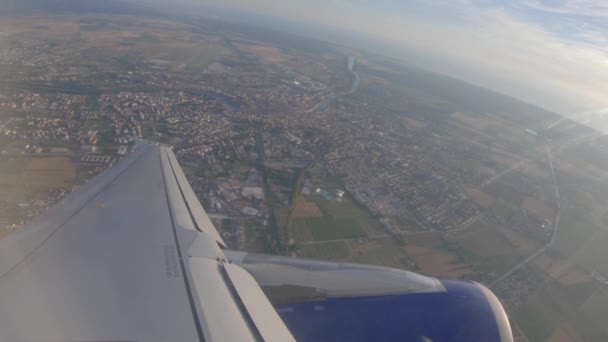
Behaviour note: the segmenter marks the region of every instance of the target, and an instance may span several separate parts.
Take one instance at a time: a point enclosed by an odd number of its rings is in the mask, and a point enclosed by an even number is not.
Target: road
[[[372,240],[388,238],[393,238],[396,236],[409,236],[427,234],[432,233],[432,231],[426,231],[414,232],[403,231],[393,234],[385,233],[387,234],[381,234],[352,238],[334,239],[328,240],[310,241],[298,243],[298,245],[311,245],[327,243],[334,242],[342,242],[355,241],[360,239],[367,240]]]
[[[561,211],[561,200],[555,170],[553,163],[553,154],[550,143],[547,137],[543,137],[546,141],[546,151],[554,186],[557,210],[554,222],[553,232],[549,242],[534,253],[518,264],[505,274],[492,283],[490,287],[495,286],[541,254],[552,246],[559,231],[559,226]],[[574,138],[556,147],[557,151],[559,152],[576,145],[602,137],[607,134],[600,132],[592,132],[592,133]],[[538,158],[523,158],[509,168],[485,181],[480,187],[481,188],[494,182],[510,172],[526,164],[540,159],[540,155]],[[562,118],[549,125],[546,129],[548,130],[554,127],[566,118]]]
[[[491,289],[531,261],[535,259],[539,255],[544,252],[552,246],[554,242],[559,229],[559,225],[561,212],[561,205],[559,192],[559,188],[552,160],[552,154],[550,145],[548,140],[546,146],[547,156],[552,176],[554,185],[557,208],[556,216],[554,220],[553,231],[550,241],[544,246],[518,264],[506,273],[491,284],[490,287]]]
[[[365,240],[376,239],[380,239],[389,238],[393,236],[390,234],[378,234],[380,235],[375,235],[357,238],[347,238],[341,239],[323,240],[315,241],[301,242],[297,244],[301,246],[306,245],[312,245],[328,243],[333,242],[342,242],[355,241],[361,239]]]

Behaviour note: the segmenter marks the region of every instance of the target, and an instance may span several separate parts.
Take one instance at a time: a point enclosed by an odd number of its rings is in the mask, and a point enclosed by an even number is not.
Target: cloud
[[[523,3],[526,7],[550,13],[594,17],[608,17],[608,3],[603,3],[596,0],[579,0],[553,1],[529,0]]]
[[[518,91],[516,95],[529,101],[538,103],[563,113],[580,108],[580,110],[603,106],[607,104],[605,95],[608,90],[608,55],[602,46],[595,45],[603,38],[595,36],[586,36],[586,41],[562,38],[553,34],[537,24],[523,21],[502,10],[485,10],[479,17],[477,26],[469,41],[471,48],[481,48],[480,55],[493,60],[495,65],[486,72],[502,75],[504,79],[520,84],[522,90],[532,87],[547,93],[546,98],[536,99]],[[579,31],[577,35],[586,35],[585,31]],[[475,61],[475,55],[469,57],[471,61]]]

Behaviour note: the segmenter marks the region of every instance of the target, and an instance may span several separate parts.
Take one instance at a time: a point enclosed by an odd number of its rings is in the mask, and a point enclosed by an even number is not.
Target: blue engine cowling
[[[473,282],[442,280],[446,292],[416,293],[380,296],[329,298],[322,301],[276,305],[277,310],[287,326],[298,341],[488,341],[512,341],[511,329],[506,315],[500,303],[493,293],[483,285]]]
[[[377,266],[263,255],[243,252],[225,251],[228,258],[249,271],[262,288],[297,341],[458,341],[481,341],[485,342],[502,341],[513,341],[510,325],[506,314],[500,302],[488,288],[476,282],[439,279],[397,269]]]

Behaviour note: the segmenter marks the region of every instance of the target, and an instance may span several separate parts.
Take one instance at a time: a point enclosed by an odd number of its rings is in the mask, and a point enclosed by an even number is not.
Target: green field
[[[306,257],[324,260],[328,260],[343,259],[348,257],[351,255],[351,251],[349,247],[346,242],[342,241],[331,241],[326,243],[313,244],[305,245],[301,246],[301,256]]]
[[[310,198],[315,202],[326,216],[332,217],[338,219],[353,219],[357,221],[359,225],[368,235],[381,234],[385,233],[383,226],[372,216],[368,210],[360,205],[353,199],[350,196],[346,195],[339,201],[326,200],[318,196],[314,196]]]
[[[259,221],[254,219],[245,221],[245,250],[249,252],[255,252],[273,254],[279,254],[281,247],[278,243],[278,240],[275,227],[269,226],[265,226]]]
[[[408,215],[408,213],[402,213],[402,215],[398,217],[394,217],[393,219],[398,223],[403,226],[403,229],[405,229],[411,232],[414,231],[424,231],[425,227],[420,223],[418,221],[413,215]]]
[[[585,242],[577,252],[574,258],[575,260],[589,270],[595,270],[600,272],[603,274],[608,274],[608,263],[605,261],[608,260],[608,250],[606,247],[608,243],[608,231],[601,229],[592,234],[589,234]]]
[[[249,252],[264,252],[264,246],[263,242],[261,238],[262,232],[264,228],[261,224],[252,220],[245,224],[245,250]]]
[[[389,237],[385,239],[379,239],[375,241],[374,246],[363,251],[356,253],[348,260],[356,263],[368,264],[391,267],[409,269],[409,258],[405,252],[397,243],[393,238]]]
[[[499,228],[482,220],[477,220],[477,222],[473,223],[469,228],[462,232],[456,233],[453,237],[458,243],[462,247],[473,252],[481,257],[491,257],[512,254],[515,248],[508,239],[504,236]]]
[[[365,230],[361,226],[357,220],[353,218],[334,218],[326,216],[322,217],[318,217],[306,218],[305,221],[311,232],[313,237],[316,241],[323,240],[330,240],[356,238],[366,236]]]
[[[555,307],[550,298],[541,294],[532,298],[520,309],[515,312],[512,318],[525,333],[530,341],[545,341],[550,336],[552,332],[559,324],[562,319],[558,312],[559,309]]]
[[[475,271],[477,275],[476,281],[492,282],[497,276],[505,273],[511,269],[515,265],[523,259],[512,254],[490,257],[482,257],[466,249],[462,249],[457,251],[462,261]]]
[[[307,200],[314,202],[322,212],[322,216],[316,217],[302,217],[298,218],[294,217],[290,217],[289,228],[290,236],[298,243],[313,241],[322,241],[340,239],[349,239],[377,235],[386,233],[382,225],[372,216],[368,210],[360,205],[347,195],[346,195],[339,201],[325,199],[317,195],[305,196]]]
[[[575,211],[567,209],[562,213],[558,232],[555,238],[555,242],[552,248],[561,254],[568,257],[572,256],[579,251],[585,245],[586,241],[594,235],[600,228],[584,216],[579,214]]]
[[[295,180],[296,180],[293,174],[288,173],[284,172],[280,172],[272,170],[268,170],[267,173],[268,181],[271,183],[283,186],[289,188],[293,188]]]
[[[605,331],[605,315],[601,314],[605,311],[606,298],[602,292],[594,293],[595,289],[593,283],[572,287],[564,287],[545,279],[540,289],[529,296],[524,305],[514,312],[511,318],[524,332],[530,341],[544,341],[562,324],[569,323],[584,341],[605,341],[608,336]]]
[[[586,301],[584,305],[581,308],[581,310],[589,320],[595,324],[600,327],[606,327],[606,322],[605,311],[608,304],[608,292],[604,289],[599,289],[598,292],[593,295],[590,300]]]

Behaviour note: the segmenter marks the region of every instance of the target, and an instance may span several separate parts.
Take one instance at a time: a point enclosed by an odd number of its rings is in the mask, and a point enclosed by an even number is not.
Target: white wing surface
[[[139,143],[130,156],[90,181],[34,222],[0,240],[0,341],[201,341],[292,340],[291,335],[256,283],[241,267],[224,262],[224,243],[197,200],[173,154],[168,148]]]

